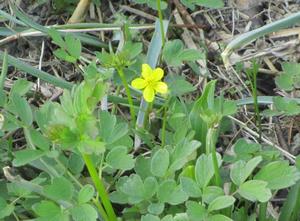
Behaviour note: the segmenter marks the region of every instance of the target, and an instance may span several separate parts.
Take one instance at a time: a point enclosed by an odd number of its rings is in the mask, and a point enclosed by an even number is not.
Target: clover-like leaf
[[[266,181],[268,183],[267,187],[273,190],[277,190],[289,187],[295,184],[300,178],[300,173],[295,166],[289,166],[289,165],[288,161],[276,161],[268,164],[261,168],[259,172],[255,175],[254,179]]]
[[[244,183],[239,187],[238,192],[242,197],[251,201],[267,202],[272,196],[271,190],[267,188],[268,183],[264,181],[258,180],[251,180]]]
[[[118,146],[120,147],[115,147],[107,154],[106,159],[106,163],[115,169],[128,170],[132,169],[134,166],[135,160],[133,159],[133,155],[126,153],[128,152],[127,147],[123,146]]]

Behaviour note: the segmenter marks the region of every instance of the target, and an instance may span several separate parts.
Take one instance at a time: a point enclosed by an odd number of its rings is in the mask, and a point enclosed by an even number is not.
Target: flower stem
[[[166,135],[166,131],[167,115],[167,109],[168,105],[169,101],[168,103],[169,100],[167,100],[164,106],[163,111],[163,116],[162,129],[161,138],[162,144],[161,142],[162,149],[165,145]]]
[[[163,24],[163,17],[161,9],[161,0],[157,0],[158,18],[159,16],[160,26],[161,35],[162,43],[162,47],[164,47],[165,41],[164,27]]]
[[[222,182],[219,169],[217,157],[216,150],[216,145],[215,147],[216,141],[217,129],[210,127],[208,130],[207,134],[206,145],[206,153],[207,155],[211,153],[212,154],[212,158],[214,170],[215,176],[215,184],[221,188]]]
[[[96,188],[106,211],[109,221],[117,221],[117,218],[111,203],[110,201],[104,185],[102,181],[98,175],[97,171],[89,155],[83,154],[83,158],[87,167],[89,173]]]
[[[122,83],[125,88],[128,100],[128,101],[130,108],[131,119],[134,125],[135,119],[136,117],[134,108],[133,101],[129,87],[127,82],[125,76],[124,72],[122,68],[118,68],[117,70],[120,77],[122,81]]]
[[[109,219],[102,205],[98,200],[94,199],[93,201],[96,206],[97,207],[99,212],[101,216],[105,221],[109,221]]]

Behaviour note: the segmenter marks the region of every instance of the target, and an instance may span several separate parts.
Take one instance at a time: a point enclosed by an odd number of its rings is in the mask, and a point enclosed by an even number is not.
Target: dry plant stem
[[[296,157],[277,145],[267,139],[263,136],[261,137],[262,141],[269,145],[273,146],[274,147],[280,151],[281,151],[283,155],[287,158],[293,163],[295,163],[295,161]],[[250,134],[258,138],[259,136],[260,135],[256,132],[247,127],[247,125],[241,121],[231,116],[228,116],[228,118],[229,118],[240,125],[244,129]]]
[[[97,171],[94,165],[90,156],[86,154],[83,154],[83,158],[87,167],[89,173],[91,177],[97,191],[101,199],[103,205],[106,211],[107,216],[109,221],[117,221],[117,218],[111,203],[110,201],[104,185],[102,181],[98,175]],[[104,213],[103,216],[105,216]]]
[[[80,1],[77,6],[71,17],[68,22],[69,23],[76,23],[80,22],[83,18],[85,14],[88,9],[91,2],[91,0],[80,0]]]

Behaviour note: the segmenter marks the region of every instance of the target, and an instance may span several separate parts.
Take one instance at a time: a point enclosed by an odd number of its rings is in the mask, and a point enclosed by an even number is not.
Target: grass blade
[[[0,91],[3,90],[6,76],[7,74],[8,67],[7,56],[7,51],[5,51],[3,55],[3,61],[1,73],[0,78]]]
[[[49,83],[53,84],[55,86],[60,87],[66,89],[71,89],[72,87],[72,83],[66,81],[49,74],[48,73],[37,69],[28,64],[21,61],[13,57],[14,56],[7,55],[7,60],[8,64],[12,65],[18,69],[28,73],[29,74]],[[4,60],[5,56],[5,53],[1,51],[0,52],[0,60]]]
[[[280,20],[271,23],[259,28],[243,34],[236,38],[228,44],[222,54],[223,61],[225,65],[227,68],[230,66],[229,57],[232,52],[232,51],[245,45],[249,43],[258,38],[270,33],[280,30],[280,29],[289,27],[299,22],[300,20],[300,12],[298,12]]]

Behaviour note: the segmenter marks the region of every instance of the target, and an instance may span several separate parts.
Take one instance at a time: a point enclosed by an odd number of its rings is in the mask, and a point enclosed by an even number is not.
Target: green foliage
[[[181,0],[182,3],[191,9],[194,10],[196,5],[197,5],[210,8],[220,8],[224,7],[224,3],[223,0]]]
[[[194,61],[198,59],[203,59],[204,57],[205,56],[198,51],[193,49],[184,49],[184,46],[182,41],[178,39],[176,40],[168,41],[165,46],[163,50],[163,58],[169,66],[180,66],[183,62]]]
[[[282,65],[283,73],[276,77],[275,80],[277,87],[281,89],[286,91],[290,91],[294,89],[294,88],[298,88],[300,85],[300,73],[299,69],[300,65],[296,63],[283,63]]]
[[[54,43],[60,47],[60,48],[56,50],[53,52],[57,58],[67,61],[67,62],[76,63],[80,58],[82,48],[80,40],[75,38],[73,35],[69,34],[65,35],[64,40],[62,37],[60,33],[54,29],[49,29],[48,33],[51,37]]]
[[[168,98],[161,97],[151,105],[138,107],[139,92],[134,91],[134,105],[119,96],[123,95],[123,87],[113,72],[117,71],[125,88],[127,97],[130,97],[128,82],[134,75],[139,74],[143,57],[143,44],[125,41],[123,46],[115,52],[112,46],[110,51],[95,52],[96,57],[91,63],[83,57],[81,41],[71,35],[50,29],[48,33],[58,48],[54,53],[58,59],[70,62],[84,70],[82,82],[66,88],[57,101],[35,102],[39,94],[32,92],[33,84],[23,79],[16,80],[9,91],[3,90],[7,69],[7,62],[3,63],[0,81],[1,131],[1,166],[4,170],[6,180],[0,180],[0,219],[13,220],[17,215],[19,219],[46,221],[69,221],[99,220],[110,221],[122,220],[163,221],[206,221],[255,220],[258,216],[257,211],[273,199],[280,189],[290,190],[287,199],[280,211],[279,221],[288,220],[296,221],[299,216],[299,183],[300,177],[298,156],[295,166],[283,160],[279,152],[273,148],[241,138],[224,153],[217,153],[224,146],[220,134],[224,132],[222,128],[224,121],[231,122],[229,117],[237,112],[236,102],[225,99],[222,91],[219,97],[215,97],[216,81],[209,81],[198,99],[194,102],[189,94],[196,91],[196,87],[183,76],[168,72],[167,81],[169,89]],[[183,63],[205,59],[205,55],[195,50],[185,49],[181,40],[173,40],[167,41],[161,54],[159,44],[163,45],[156,31],[148,53],[149,65],[154,66],[161,55],[164,70],[178,70]],[[276,85],[287,92],[298,88],[298,64],[289,63],[283,65],[284,74],[276,78]],[[283,115],[293,116],[300,113],[297,101],[274,96],[274,110],[264,112],[270,116]],[[128,105],[148,117],[142,129],[134,126],[134,118],[128,120],[126,111],[120,105]],[[213,8],[223,7],[223,1],[183,0],[184,4],[191,8],[198,6]],[[105,98],[111,99],[116,87],[114,105],[109,105],[107,110],[103,111],[99,104]],[[147,4],[155,9],[157,1],[135,0],[140,4]],[[139,144],[137,136],[142,139],[138,149],[134,149],[134,141]],[[163,10],[168,6],[166,2],[162,2]],[[251,73],[257,74],[255,65]],[[27,177],[22,177],[24,169]]]

